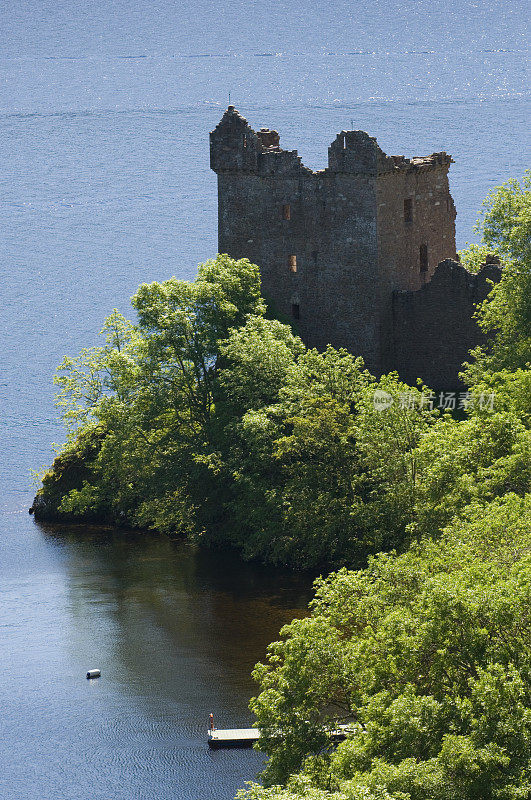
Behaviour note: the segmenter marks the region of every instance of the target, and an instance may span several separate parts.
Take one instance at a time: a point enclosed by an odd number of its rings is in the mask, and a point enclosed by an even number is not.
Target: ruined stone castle
[[[453,389],[458,387],[458,372],[470,349],[482,339],[472,314],[490,289],[489,279],[499,280],[499,267],[487,266],[477,275],[469,274],[455,259],[455,207],[449,190],[448,171],[453,159],[444,152],[422,157],[387,156],[365,131],[341,131],[329,148],[327,168],[316,172],[304,166],[296,151],[281,150],[277,131],[266,129],[256,130],[230,105],[210,137],[211,168],[218,174],[219,251],[238,259],[245,257],[260,266],[263,290],[276,312],[296,320],[296,328],[307,345],[323,350],[329,343],[363,357],[368,368],[376,375],[396,369],[404,380],[414,383],[418,377],[434,389]]]

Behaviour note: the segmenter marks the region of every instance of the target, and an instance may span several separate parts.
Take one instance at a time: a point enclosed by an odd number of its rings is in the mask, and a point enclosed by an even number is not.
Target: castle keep
[[[236,258],[247,258],[260,266],[263,291],[278,312],[297,321],[297,328],[306,345],[323,350],[329,343],[363,357],[368,368],[377,375],[396,368],[405,379],[421,378],[433,388],[455,388],[460,364],[481,336],[471,317],[476,303],[486,296],[492,271],[475,277],[451,259],[455,257],[455,207],[449,191],[448,170],[452,160],[445,152],[409,159],[402,156],[386,156],[375,140],[362,131],[342,131],[328,149],[328,168],[316,172],[304,166],[297,152],[280,149],[278,132],[266,128],[256,132],[231,105],[210,137],[211,168],[218,174],[218,250]]]

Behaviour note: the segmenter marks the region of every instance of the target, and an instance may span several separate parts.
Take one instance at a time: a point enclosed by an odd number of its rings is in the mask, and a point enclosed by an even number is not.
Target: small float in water
[[[98,669],[90,669],[86,674],[86,678],[88,679],[92,679],[99,678],[101,675],[101,671]]]

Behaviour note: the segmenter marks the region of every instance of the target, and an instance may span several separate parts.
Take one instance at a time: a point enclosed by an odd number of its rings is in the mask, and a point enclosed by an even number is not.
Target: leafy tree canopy
[[[483,213],[475,228],[481,235],[482,245],[472,245],[459,254],[466,266],[472,266],[482,260],[487,251],[497,253],[503,266],[502,279],[493,289],[479,310],[478,319],[480,326],[492,337],[486,346],[473,352],[474,361],[466,367],[465,377],[469,384],[475,384],[488,372],[505,369],[529,368],[531,361],[531,172],[527,171],[520,181],[513,179],[494,190],[485,200]]]
[[[253,784],[237,796],[243,800],[522,800],[531,796],[531,512],[529,489],[531,479],[530,402],[530,175],[520,181],[510,181],[489,196],[480,225],[484,244],[471,247],[463,259],[469,263],[495,250],[503,262],[503,276],[479,311],[479,322],[491,337],[486,347],[477,349],[464,374],[475,397],[493,396],[492,408],[472,403],[463,421],[446,414],[423,425],[419,418],[382,413],[371,427],[361,399],[353,425],[358,454],[365,439],[371,443],[364,456],[372,460],[370,476],[379,475],[376,490],[384,500],[382,517],[371,516],[371,529],[381,532],[393,509],[400,509],[410,545],[407,551],[382,553],[370,559],[366,570],[342,570],[318,581],[310,617],[288,624],[254,673],[261,692],[250,702],[262,734],[258,745],[269,757],[263,776],[265,786]],[[327,733],[345,722],[351,726],[345,741],[334,748]],[[383,378],[380,387],[396,391]],[[410,444],[395,448],[399,439]]]
[[[518,800],[530,797],[531,677],[531,564],[529,488],[531,480],[530,259],[530,176],[498,188],[488,199],[480,226],[484,246],[499,252],[504,274],[477,314],[490,339],[473,353],[464,375],[475,397],[492,396],[493,404],[472,403],[462,418],[431,410],[429,389],[405,385],[395,373],[377,379],[365,370],[362,360],[343,350],[309,351],[290,326],[266,317],[258,266],[223,255],[200,266],[195,282],[172,280],[141,286],[133,299],[138,321],[133,324],[114,311],[104,323],[102,345],[63,360],[55,382],[70,438],[45,476],[35,503],[37,510],[57,518],[121,523],[238,547],[244,556],[333,574],[318,582],[310,616],[287,626],[255,673],[261,691],[251,704],[263,733],[259,745],[269,756],[263,787],[253,785],[239,795],[246,800]],[[332,748],[326,731],[343,722],[353,725],[346,741]]]
[[[318,583],[310,617],[292,622],[281,631],[282,639],[269,647],[268,661],[254,670],[262,692],[250,703],[262,732],[260,747],[270,756],[264,775],[266,784],[287,784],[287,790],[274,789],[269,793],[255,787],[241,797],[287,798],[310,797],[328,798],[389,797],[413,800],[453,800],[527,797],[531,787],[531,540],[531,507],[528,500],[512,495],[469,509],[464,517],[447,527],[440,541],[426,540],[400,556],[391,553],[373,558],[367,569],[355,573],[343,569]],[[335,749],[329,746],[326,730],[351,721],[354,731]]]

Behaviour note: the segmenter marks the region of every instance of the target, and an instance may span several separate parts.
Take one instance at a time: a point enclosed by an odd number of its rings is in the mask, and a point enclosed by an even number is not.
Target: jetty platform
[[[250,728],[246,729],[220,729],[208,730],[208,744],[212,749],[231,747],[250,747],[260,738],[260,731],[256,728]]]
[[[210,727],[208,731],[208,744],[210,748],[215,749],[234,747],[239,748],[251,747],[260,738],[260,731],[258,728],[236,729],[218,729]],[[338,725],[337,729],[329,731],[330,741],[337,742],[346,738],[347,734],[353,732],[354,728],[353,724]]]

